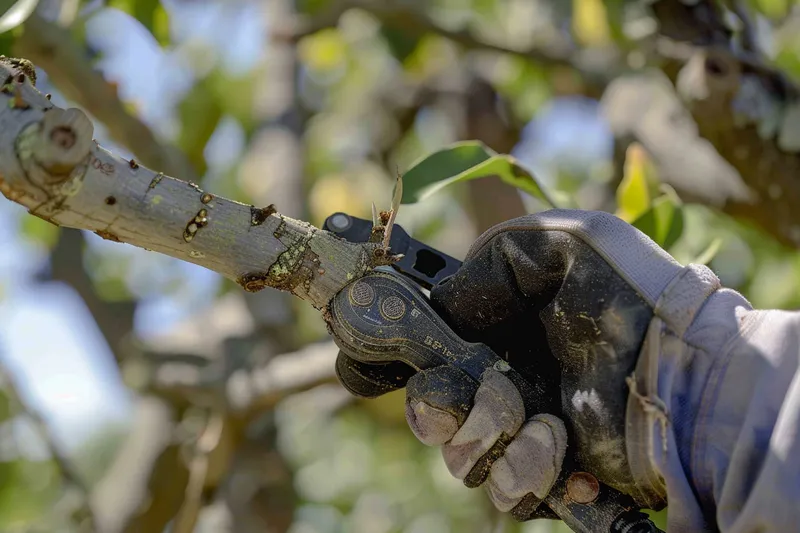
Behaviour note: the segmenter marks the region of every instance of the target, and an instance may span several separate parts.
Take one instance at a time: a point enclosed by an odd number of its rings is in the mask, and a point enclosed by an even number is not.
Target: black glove
[[[373,397],[406,385],[408,423],[419,439],[430,445],[441,445],[450,472],[470,486],[484,485],[496,507],[521,519],[555,516],[538,502],[548,493],[560,470],[568,442],[583,467],[603,482],[652,508],[663,504],[663,495],[645,491],[634,480],[626,444],[626,408],[630,391],[625,380],[632,374],[659,296],[683,267],[639,231],[609,213],[555,210],[509,221],[489,230],[473,245],[461,270],[431,291],[431,305],[465,341],[486,343],[531,383],[549,392],[554,402],[549,410],[526,421],[518,389],[500,372],[487,371],[478,390],[474,382],[452,367],[440,367],[416,373],[401,363],[377,366],[364,364],[341,352],[336,366],[343,385],[355,395]]]

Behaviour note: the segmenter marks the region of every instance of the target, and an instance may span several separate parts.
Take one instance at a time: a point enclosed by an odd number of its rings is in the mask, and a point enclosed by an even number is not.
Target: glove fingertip
[[[431,407],[450,414],[454,417],[457,427],[461,427],[467,418],[472,407],[474,397],[478,389],[478,383],[467,374],[455,366],[444,365],[420,371],[409,380],[406,385],[407,404],[415,405],[421,402]]]
[[[406,402],[405,411],[407,423],[418,440],[429,446],[436,446],[444,444],[449,441],[458,430],[458,421],[452,414],[429,405],[421,401],[415,402]]]

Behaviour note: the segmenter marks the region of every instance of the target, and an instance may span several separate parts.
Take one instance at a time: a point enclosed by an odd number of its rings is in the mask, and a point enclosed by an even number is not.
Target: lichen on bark
[[[86,115],[78,109],[61,110],[35,88],[24,61],[0,60],[0,78],[7,80],[8,90],[0,91],[0,191],[8,198],[28,208],[33,214],[56,225],[92,231],[104,238],[158,252],[205,267],[239,283],[245,290],[256,291],[268,287],[289,291],[322,310],[339,290],[374,267],[392,263],[376,243],[350,243],[304,222],[281,215],[272,205],[260,209],[208,193],[191,183],[149,169],[139,163],[116,156],[93,141],[93,127]]]

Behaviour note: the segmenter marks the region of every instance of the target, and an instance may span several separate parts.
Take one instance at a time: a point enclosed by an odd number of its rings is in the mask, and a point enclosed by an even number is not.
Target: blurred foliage
[[[159,0],[111,0],[106,3],[107,7],[119,9],[130,15],[145,27],[156,39],[163,46],[169,44],[169,23],[167,11]]]
[[[106,2],[51,2],[92,65],[117,85],[125,107],[151,127],[163,143],[178,146],[201,177],[204,189],[255,205],[266,205],[290,187],[303,193],[302,215],[318,225],[335,210],[369,218],[371,201],[386,206],[397,171],[404,175],[404,198],[398,221],[418,238],[453,255],[462,256],[479,231],[469,216],[475,206],[468,193],[474,179],[498,175],[505,184],[519,187],[530,211],[552,205],[607,209],[642,230],[681,261],[708,263],[729,287],[742,291],[756,307],[800,307],[800,256],[758,230],[706,206],[685,203],[661,182],[651,158],[640,145],[631,145],[616,184],[606,130],[602,139],[583,125],[597,119],[596,91],[581,73],[561,62],[535,61],[521,53],[499,55],[462,45],[405,19],[355,10],[297,39],[271,34],[292,31],[292,24],[272,24],[263,0],[203,3],[186,0],[110,0]],[[402,392],[370,402],[351,402],[335,410],[326,391],[316,390],[288,399],[278,409],[279,447],[294,471],[293,485],[301,497],[292,533],[447,533],[541,533],[566,529],[555,521],[516,524],[493,510],[481,490],[468,490],[449,476],[436,450],[420,445],[404,425]],[[468,35],[519,51],[550,45],[557,51],[578,44],[590,56],[610,50],[636,64],[635,35],[648,27],[639,0],[443,0],[403,3],[421,11],[427,21],[459,36]],[[178,316],[190,318],[234,285],[211,281],[175,261],[88,236],[83,265],[96,296],[103,302],[139,302],[137,321],[151,308],[169,309],[150,321],[167,330]],[[26,458],[14,421],[18,415],[0,388],[0,531],[69,531],[58,472],[50,460]],[[796,0],[747,0],[770,44],[766,53],[789,76],[800,80],[800,20]],[[72,456],[91,485],[101,479],[129,428],[108,427],[86,436]],[[18,212],[20,239],[39,250],[51,250],[62,233],[40,219]],[[314,310],[304,308],[298,312],[296,337],[305,341],[324,339],[327,331]],[[307,22],[326,15],[336,0],[298,0],[284,4]],[[513,156],[496,151],[486,124],[514,141]],[[10,55],[23,25],[0,34],[0,54]],[[285,65],[271,62],[272,45],[292,48]],[[474,81],[487,83],[493,92],[483,101],[474,96]],[[62,98],[44,72],[39,87]],[[98,124],[97,141],[112,148],[107,130]],[[302,176],[302,184],[286,183],[294,174]],[[201,7],[214,14],[212,21],[203,19]],[[137,53],[122,54],[119,42]]]
[[[60,228],[38,217],[30,216],[22,218],[20,230],[23,236],[35,244],[50,248],[56,244],[59,234]]]
[[[31,428],[30,421],[22,410],[15,390],[10,388],[4,377],[0,375],[0,531],[9,531],[18,526],[40,522],[42,518],[61,496],[63,488],[59,470],[53,461],[45,457],[39,457],[30,449],[31,439],[35,442],[38,435]],[[58,516],[48,516],[46,520],[57,520]]]

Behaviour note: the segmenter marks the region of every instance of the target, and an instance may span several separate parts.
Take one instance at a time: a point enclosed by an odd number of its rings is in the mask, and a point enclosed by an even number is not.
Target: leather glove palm
[[[653,508],[664,504],[662,495],[643,490],[633,478],[625,435],[629,390],[626,379],[632,374],[659,296],[684,268],[639,231],[608,213],[554,210],[506,222],[489,230],[475,242],[462,267],[451,279],[431,290],[431,304],[461,337],[468,341],[485,343],[554,402],[543,412],[526,421],[518,389],[500,372],[488,370],[479,387],[452,367],[440,367],[416,373],[402,365],[366,365],[342,352],[336,365],[341,382],[355,395],[375,396],[402,386],[407,386],[407,419],[413,431],[425,444],[442,446],[445,461],[452,474],[470,486],[485,485],[495,506],[522,519],[554,516],[540,504],[557,477],[569,442],[581,464],[608,485],[634,497],[639,504]]]

